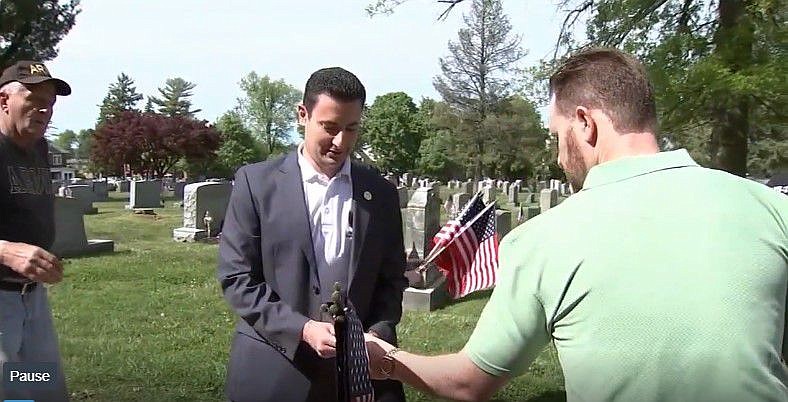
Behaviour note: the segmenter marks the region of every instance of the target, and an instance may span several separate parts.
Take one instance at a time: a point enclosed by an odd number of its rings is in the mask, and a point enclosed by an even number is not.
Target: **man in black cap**
[[[48,251],[54,240],[54,206],[48,157],[48,147],[44,134],[51,118],[57,95],[63,96],[71,94],[71,89],[66,82],[52,77],[43,63],[30,61],[20,61],[3,71],[0,82],[0,364],[16,363],[24,366],[11,365],[21,372],[28,368],[42,373],[49,373],[48,381],[39,382],[33,386],[29,383],[9,384],[15,378],[11,374],[0,383],[0,400],[15,399],[43,401],[64,401],[68,399],[59,354],[59,350],[46,291],[43,285],[57,283],[63,279],[63,267],[59,259]]]

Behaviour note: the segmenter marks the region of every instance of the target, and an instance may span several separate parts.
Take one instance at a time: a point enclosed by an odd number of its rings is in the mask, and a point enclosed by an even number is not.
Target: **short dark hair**
[[[609,115],[616,130],[621,132],[656,131],[656,108],[653,93],[653,89],[643,65],[634,57],[616,49],[609,48],[593,47],[579,52],[566,59],[551,76],[549,82],[550,93],[555,96],[555,106],[560,115],[571,116],[578,105],[603,110]]]
[[[308,113],[311,113],[312,109],[317,102],[318,96],[322,94],[326,94],[335,99],[343,102],[360,101],[362,106],[365,104],[366,92],[364,87],[360,80],[352,73],[340,67],[331,67],[318,70],[311,75],[306,84],[304,92],[303,103]]]

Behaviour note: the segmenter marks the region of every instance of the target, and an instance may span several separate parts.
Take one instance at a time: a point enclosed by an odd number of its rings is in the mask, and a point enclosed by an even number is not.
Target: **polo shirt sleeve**
[[[546,325],[546,316],[543,305],[537,294],[541,268],[537,259],[532,260],[526,257],[528,253],[523,247],[530,242],[521,237],[522,232],[509,234],[502,243],[499,252],[499,279],[490,299],[485,307],[469,340],[463,351],[477,367],[494,376],[506,376],[512,378],[525,373],[530,365],[550,340]]]

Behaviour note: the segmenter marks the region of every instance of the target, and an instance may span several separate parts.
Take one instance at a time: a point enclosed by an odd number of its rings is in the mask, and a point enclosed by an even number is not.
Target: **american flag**
[[[348,306],[344,311],[344,320],[339,319],[336,323],[335,333],[342,337],[337,346],[337,356],[338,386],[342,388],[339,394],[344,396],[345,401],[338,402],[371,402],[375,400],[373,388],[369,376],[369,364],[364,335],[363,325],[352,307],[348,301]]]
[[[469,202],[456,218],[449,221],[433,238],[433,250],[444,248],[435,259],[435,263],[447,278],[447,287],[450,294],[453,298],[460,298],[472,292],[489,288],[495,285],[498,265],[498,237],[496,231],[495,203],[485,206],[478,192]]]

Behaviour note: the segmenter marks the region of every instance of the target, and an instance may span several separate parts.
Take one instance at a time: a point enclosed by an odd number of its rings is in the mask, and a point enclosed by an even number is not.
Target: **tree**
[[[267,75],[260,77],[253,71],[241,80],[240,86],[246,95],[238,100],[240,115],[252,132],[263,144],[264,152],[268,155],[287,146],[289,133],[295,121],[295,107],[302,97],[301,92],[281,79],[273,82]]]
[[[53,59],[57,54],[56,46],[74,25],[77,14],[81,11],[78,7],[80,0],[73,0],[66,2],[55,0],[9,0],[0,2],[0,68],[6,67],[19,59],[29,59],[43,61]]]
[[[76,143],[76,150],[73,156],[78,159],[85,159],[89,158],[93,142],[94,129],[83,129],[78,132]]]
[[[545,146],[548,135],[548,131],[544,128],[539,115],[534,104],[521,96],[515,94],[502,102],[495,114],[488,115],[481,125],[483,131],[489,134],[491,139],[488,152],[483,157],[484,163],[492,177],[513,179],[534,176],[538,173],[538,169],[541,165],[550,163],[551,156]]]
[[[231,177],[237,169],[246,164],[257,162],[263,160],[262,155],[262,151],[259,145],[254,139],[250,131],[244,126],[243,121],[237,113],[232,111],[226,113],[217,120],[216,128],[220,133],[222,139],[222,143],[217,152],[216,162],[214,168],[216,174],[225,177]]]
[[[158,106],[158,113],[169,116],[175,116],[179,115],[192,117],[202,109],[191,110],[192,104],[189,98],[193,95],[191,91],[196,87],[196,84],[186,81],[180,77],[172,78],[166,80],[164,88],[157,88],[162,98],[152,97],[148,97],[148,102]]]
[[[216,158],[215,152],[220,144],[220,134],[205,121],[196,120],[185,116],[166,116],[155,114],[144,114],[137,111],[125,111],[97,128],[91,153],[91,159],[106,173],[122,173],[124,165],[128,165],[136,172],[163,177],[179,160],[184,159],[191,163],[197,163]]]
[[[765,160],[780,161],[777,155],[749,158],[750,148],[770,154],[759,142],[780,144],[785,142],[785,112],[788,101],[784,95],[788,89],[785,66],[787,61],[783,45],[786,40],[785,7],[778,0],[636,0],[566,1],[561,4],[569,9],[564,31],[571,31],[572,23],[587,14],[588,40],[594,44],[621,47],[640,56],[646,63],[652,75],[660,113],[661,129],[678,146],[696,146],[691,151],[704,154],[710,165],[740,175],[747,173],[747,164]]]
[[[375,100],[365,116],[364,123],[364,135],[375,159],[375,163],[381,171],[402,173],[413,169],[418,156],[420,144],[423,137],[423,128],[418,115],[418,110],[411,97],[402,92],[395,92],[378,96]]]
[[[54,145],[63,150],[69,152],[73,152],[75,147],[78,142],[77,134],[73,130],[67,129],[57,135],[53,142]]]
[[[519,46],[521,38],[517,37],[510,37],[511,26],[502,8],[501,0],[472,0],[470,13],[464,16],[465,27],[458,32],[458,42],[449,41],[449,57],[439,59],[442,75],[434,78],[434,86],[446,103],[456,111],[461,118],[472,125],[476,125],[477,129],[463,132],[472,135],[471,143],[480,158],[476,158],[475,177],[482,175],[482,161],[480,157],[485,154],[485,143],[489,137],[478,126],[510,92],[511,79],[505,75],[513,71],[516,62],[524,56],[524,52]]]
[[[136,104],[144,97],[137,92],[132,79],[123,72],[117,77],[117,82],[110,84],[108,92],[100,106],[100,113],[98,119],[97,126],[100,125],[117,116],[124,111],[137,111]]]

